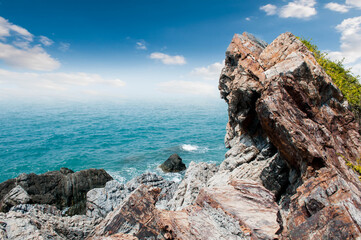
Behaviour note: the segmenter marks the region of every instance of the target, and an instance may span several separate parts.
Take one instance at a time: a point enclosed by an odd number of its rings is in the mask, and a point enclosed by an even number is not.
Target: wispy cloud
[[[341,33],[340,43],[341,41],[340,51],[328,51],[328,57],[334,60],[343,60],[344,64],[348,67],[352,68],[352,71],[356,74],[361,75],[361,44],[360,46],[361,38],[361,16],[359,17],[348,18],[343,20],[340,24],[336,26],[336,30]]]
[[[7,64],[19,68],[42,71],[49,71],[54,70],[60,67],[60,63],[45,52],[45,50],[39,46],[35,46],[31,48],[19,48],[8,44],[0,43],[0,58]]]
[[[141,50],[147,50],[146,42],[143,40],[139,40],[141,41],[136,42],[136,49]]]
[[[5,40],[5,38],[9,37],[13,35],[17,35],[18,37],[22,38],[27,41],[32,41],[33,39],[33,35],[28,31],[26,29],[11,23],[7,20],[2,17],[0,17],[0,39]]]
[[[56,69],[60,67],[60,63],[55,59],[50,56],[40,45],[33,45],[34,36],[26,29],[11,23],[7,20],[1,17],[0,18],[0,59],[6,64],[14,67],[19,68],[42,71],[50,71]],[[16,40],[12,42],[8,42],[12,39]],[[45,37],[40,39],[45,40]]]
[[[177,55],[173,56],[158,52],[155,52],[150,55],[151,60],[152,59],[159,60],[164,64],[169,65],[182,65],[186,64],[186,60],[183,56],[179,55]]]
[[[353,6],[351,7],[361,8],[361,1],[359,0],[346,0],[346,5]]]
[[[316,1],[314,0],[293,0],[295,1],[287,2],[289,3],[278,8],[276,5],[270,4],[265,5],[260,7],[260,10],[264,11],[268,15],[277,15],[282,18],[293,18],[306,19],[311,17],[317,14],[316,7],[315,9]]]
[[[342,23],[336,26],[337,31],[341,32],[341,37],[340,41],[341,41],[340,51],[336,52],[329,52],[329,56],[333,58],[345,58],[345,63],[352,63],[360,59],[361,59],[361,16],[360,17],[348,18],[342,21]]]
[[[126,85],[126,83],[119,79],[107,79],[97,74],[90,74],[81,72],[75,73],[66,73],[62,72],[52,73],[17,72],[7,71],[9,70],[0,69],[0,80],[1,86],[0,91],[4,91],[4,89],[11,89],[10,93],[15,93],[17,94],[10,97],[20,97],[24,95],[36,98],[39,94],[49,96],[68,96],[73,94],[92,93],[92,95],[97,95],[102,94],[107,95],[107,93],[116,91],[116,89],[120,89]]]
[[[68,51],[70,47],[70,43],[66,43],[62,42],[59,44],[59,48],[58,49],[63,52],[67,52]]]
[[[205,67],[199,67],[192,70],[191,75],[195,76],[200,77],[205,80],[210,81],[214,81],[218,82],[218,81],[221,71],[224,66],[224,60],[223,63],[219,62],[214,63],[209,65]]]
[[[197,67],[192,70],[189,74],[187,81],[181,80],[166,81],[158,84],[158,88],[161,92],[171,94],[186,95],[190,96],[191,95],[211,97],[219,97],[218,88],[218,81],[221,71],[224,66],[224,61],[222,62],[216,62],[207,66],[203,67]]]
[[[169,81],[167,82],[163,82],[158,85],[161,92],[167,93],[171,93],[190,95],[197,95],[214,96],[218,93],[217,91],[217,87],[211,84],[206,83],[197,81]]]
[[[326,3],[325,8],[326,8],[330,10],[338,12],[345,13],[349,11],[349,6],[336,3],[332,2],[331,2],[327,4]]]
[[[272,4],[266,4],[268,5],[261,6],[260,9],[261,10],[267,13],[265,14],[267,15],[273,15],[277,14],[277,6],[276,6]]]
[[[40,36],[40,40],[39,41],[45,46],[50,46],[55,42],[53,41],[52,40],[45,36]]]
[[[330,10],[342,13],[345,13],[349,11],[350,9],[355,8],[361,8],[361,1],[359,0],[346,0],[345,3],[346,4],[341,4],[333,2],[332,2],[325,4],[325,8],[329,9]]]

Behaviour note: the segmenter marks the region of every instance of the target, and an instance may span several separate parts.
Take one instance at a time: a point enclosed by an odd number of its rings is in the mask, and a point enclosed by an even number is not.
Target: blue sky
[[[249,32],[269,43],[280,34],[287,31],[306,38],[311,38],[321,49],[329,52],[330,57],[336,59],[345,58],[345,63],[352,68],[356,74],[361,74],[361,0],[347,0],[337,1],[315,0],[255,1],[235,0],[177,1],[169,0],[137,1],[53,0],[0,0],[0,100],[23,99],[55,99],[62,98],[71,99],[92,98],[99,99],[112,98],[127,99],[158,98],[220,98],[217,89],[218,79],[225,51],[235,33]]]

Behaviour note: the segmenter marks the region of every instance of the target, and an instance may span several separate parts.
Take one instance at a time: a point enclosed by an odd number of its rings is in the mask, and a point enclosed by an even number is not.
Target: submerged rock
[[[179,172],[185,170],[186,168],[185,164],[183,163],[181,158],[180,158],[178,154],[174,154],[170,156],[164,163],[160,165],[160,168],[165,172]]]
[[[104,187],[106,183],[113,179],[104,169],[89,169],[80,171],[75,173],[69,169],[62,168],[61,171],[53,171],[38,175],[33,173],[27,174],[22,174],[15,179],[11,179],[0,184],[0,188],[3,186],[10,191],[5,194],[5,191],[2,191],[3,196],[0,196],[0,210],[5,212],[9,210],[11,207],[21,203],[44,204],[54,205],[60,209],[68,208],[68,213],[72,215],[74,214],[85,213],[85,207],[86,195],[89,190],[99,187]]]

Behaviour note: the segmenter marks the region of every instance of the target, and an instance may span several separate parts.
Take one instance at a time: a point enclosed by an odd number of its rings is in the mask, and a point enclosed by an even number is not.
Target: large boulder
[[[62,168],[60,171],[53,171],[38,175],[33,173],[27,174],[22,174],[15,179],[11,179],[0,184],[0,189],[3,185],[9,192],[2,191],[3,196],[0,196],[0,210],[5,212],[9,210],[11,207],[21,203],[44,204],[54,205],[60,209],[66,209],[68,214],[72,215],[75,214],[85,213],[85,209],[86,195],[88,191],[94,188],[104,187],[106,183],[113,179],[104,169],[89,169],[80,171],[75,173],[69,169]]]
[[[165,172],[179,172],[185,170],[186,168],[185,164],[182,161],[182,160],[178,154],[172,154],[164,163],[160,165],[160,168]]]

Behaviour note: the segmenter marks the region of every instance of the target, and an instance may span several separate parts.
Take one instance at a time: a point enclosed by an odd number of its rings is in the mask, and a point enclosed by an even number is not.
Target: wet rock
[[[19,204],[25,204],[29,202],[30,201],[30,197],[26,191],[20,186],[19,185],[10,190],[10,192],[6,195],[5,195],[2,201],[2,209],[3,207],[4,211],[8,211],[12,206],[15,206]]]
[[[63,169],[60,171],[53,171],[38,175],[33,173],[27,174],[22,174],[14,180],[9,180],[5,182],[6,184],[10,181],[14,188],[8,192],[10,193],[14,193],[14,191],[22,189],[17,196],[24,198],[20,201],[9,201],[9,198],[4,196],[0,201],[0,209],[3,211],[7,211],[13,206],[19,203],[46,204],[54,205],[61,209],[68,208],[67,212],[71,215],[81,213],[85,213],[85,208],[86,194],[90,189],[105,186],[105,183],[113,179],[104,169],[89,169],[80,171],[75,173],[68,169]]]
[[[181,158],[177,155],[179,154],[174,154],[170,156],[164,163],[160,165],[160,168],[165,172],[179,172],[185,170],[186,168],[185,164],[183,163]]]

